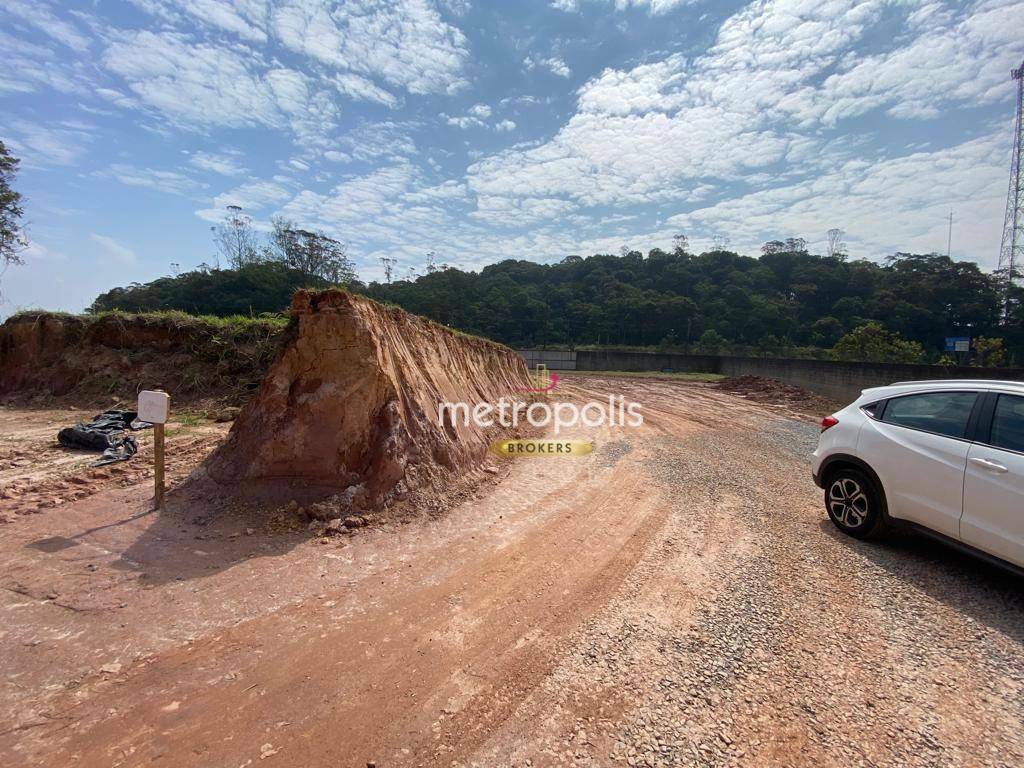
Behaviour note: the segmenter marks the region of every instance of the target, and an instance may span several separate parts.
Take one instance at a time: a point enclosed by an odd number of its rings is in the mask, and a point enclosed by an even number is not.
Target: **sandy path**
[[[598,431],[596,452],[582,459],[509,461],[492,484],[443,518],[366,531],[344,542],[319,543],[300,535],[247,535],[240,519],[205,519],[200,501],[179,499],[165,516],[144,515],[145,488],[112,489],[6,525],[0,543],[0,647],[5,663],[0,712],[0,762],[6,765],[345,766],[380,765],[794,765],[1014,765],[1024,763],[1024,603],[1019,580],[918,539],[867,545],[838,536],[825,522],[804,458],[817,434],[812,424],[701,385],[586,377],[566,380],[561,396],[600,397],[623,390],[645,406],[645,427]]]

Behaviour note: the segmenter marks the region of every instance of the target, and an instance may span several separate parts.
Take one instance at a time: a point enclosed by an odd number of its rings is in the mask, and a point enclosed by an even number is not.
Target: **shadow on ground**
[[[165,510],[154,512],[147,501],[141,504],[125,504],[123,517],[99,526],[34,542],[27,546],[45,551],[49,548],[60,549],[85,540],[98,541],[100,536],[105,548],[118,558],[109,564],[113,569],[135,574],[142,586],[204,578],[226,570],[253,558],[281,556],[310,537],[303,521],[296,516],[285,518],[278,513],[233,506],[230,502],[212,500],[202,489],[187,485],[168,493]]]
[[[827,519],[820,522],[821,529],[836,541],[854,550],[899,579],[926,593],[933,598],[995,630],[999,631],[1024,644],[1024,578],[1016,574],[923,535],[907,532],[893,533],[878,541],[860,541],[842,533]]]

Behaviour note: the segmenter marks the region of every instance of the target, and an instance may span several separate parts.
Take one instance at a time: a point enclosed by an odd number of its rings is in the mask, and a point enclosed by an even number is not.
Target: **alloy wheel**
[[[861,525],[867,517],[869,510],[869,503],[867,495],[859,483],[853,479],[845,477],[834,480],[829,490],[828,504],[829,510],[835,520],[845,527],[850,528],[855,528]]]

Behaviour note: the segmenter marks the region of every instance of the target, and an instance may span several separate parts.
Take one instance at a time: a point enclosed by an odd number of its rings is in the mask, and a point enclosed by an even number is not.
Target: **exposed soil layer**
[[[428,487],[439,489],[460,481],[480,466],[499,428],[481,428],[470,419],[452,424],[439,420],[439,403],[495,403],[501,398],[521,400],[529,382],[525,364],[513,350],[483,339],[466,336],[408,313],[337,290],[316,293],[299,291],[292,300],[292,318],[281,353],[267,372],[257,392],[238,417],[225,443],[204,463],[209,476],[219,484],[258,481],[285,482],[348,491],[349,501],[364,499],[369,506],[404,498],[411,490]]]
[[[773,379],[748,375],[721,380],[713,385],[718,389],[738,394],[748,399],[761,403],[778,407],[796,413],[823,416],[836,410],[841,406],[834,401],[803,388]]]
[[[88,317],[34,311],[13,316],[0,326],[0,396],[10,403],[61,404],[107,407],[112,401],[134,402],[139,390],[160,388],[174,393],[175,405],[241,404],[251,395],[276,353],[284,321],[267,320],[198,318],[178,313],[132,315],[119,312]]]

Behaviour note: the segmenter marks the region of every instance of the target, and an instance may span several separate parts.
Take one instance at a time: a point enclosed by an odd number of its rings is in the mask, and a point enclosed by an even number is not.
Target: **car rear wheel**
[[[870,478],[863,472],[850,468],[843,468],[831,473],[825,485],[824,498],[827,513],[834,524],[843,532],[857,538],[865,538],[877,536],[886,530],[886,518],[883,498]]]

